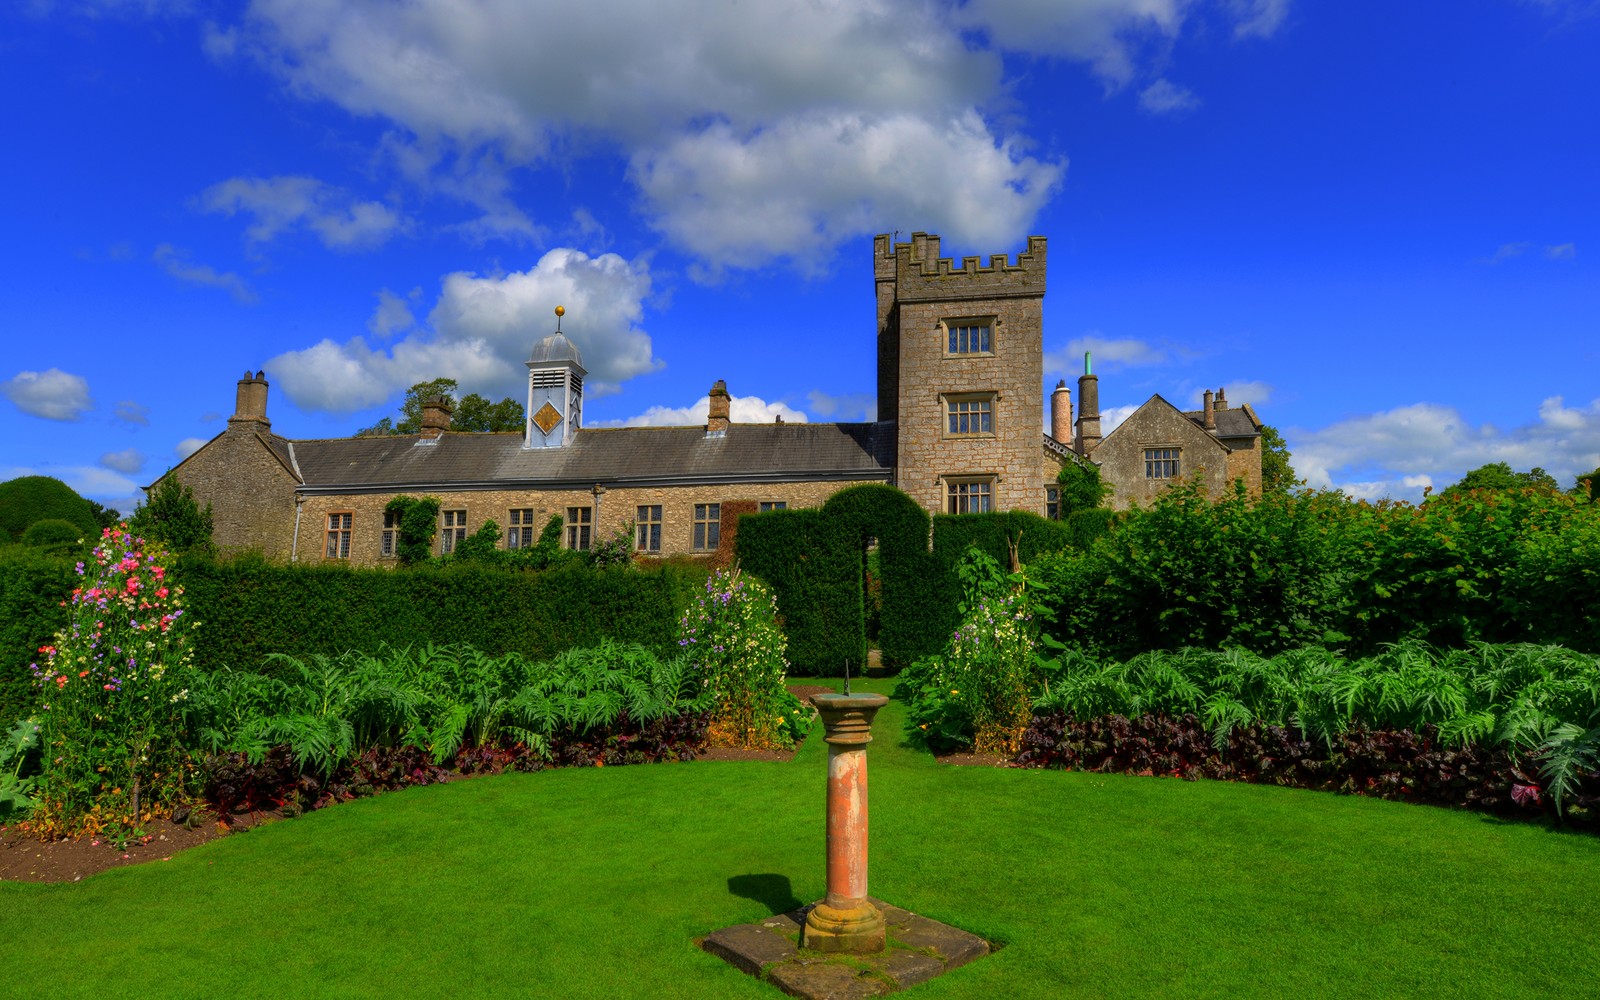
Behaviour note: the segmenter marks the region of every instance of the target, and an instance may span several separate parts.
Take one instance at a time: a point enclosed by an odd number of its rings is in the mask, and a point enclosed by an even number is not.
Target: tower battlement
[[[958,266],[953,259],[939,256],[940,236],[914,232],[910,242],[893,242],[889,234],[879,234],[874,241],[875,280],[880,284],[892,284],[896,290],[893,298],[901,302],[1016,297],[1037,297],[1045,294],[1047,242],[1043,236],[1029,236],[1027,249],[1016,255],[1014,264],[1006,253],[990,255],[986,266],[979,255],[964,257]]]

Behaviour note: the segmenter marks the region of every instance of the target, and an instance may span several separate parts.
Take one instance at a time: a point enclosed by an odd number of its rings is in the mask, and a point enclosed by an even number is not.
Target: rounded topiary
[[[88,502],[60,480],[44,476],[24,476],[0,484],[0,533],[5,541],[17,541],[31,525],[44,520],[62,520],[77,526],[80,537],[97,537],[101,528]]]
[[[25,545],[60,553],[69,551],[77,547],[87,538],[96,537],[98,533],[85,533],[78,525],[63,519],[53,518],[35,522],[22,533],[21,542]]]

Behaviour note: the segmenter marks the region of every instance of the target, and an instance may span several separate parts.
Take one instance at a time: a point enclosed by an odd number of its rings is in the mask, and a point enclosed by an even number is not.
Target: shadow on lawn
[[[730,894],[758,902],[769,908],[773,914],[785,913],[804,906],[804,902],[795,897],[789,877],[781,874],[765,873],[732,876],[727,880]]]

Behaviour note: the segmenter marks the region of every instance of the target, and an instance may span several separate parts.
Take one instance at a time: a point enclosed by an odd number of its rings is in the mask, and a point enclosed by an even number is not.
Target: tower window
[[[984,354],[992,354],[992,325],[987,321],[964,320],[947,323],[947,353],[953,355]]]
[[[987,513],[993,510],[993,477],[974,477],[968,478],[947,480],[947,512],[951,514]]]
[[[991,393],[979,394],[945,395],[946,413],[946,436],[990,436],[994,434],[993,417],[995,396]]]

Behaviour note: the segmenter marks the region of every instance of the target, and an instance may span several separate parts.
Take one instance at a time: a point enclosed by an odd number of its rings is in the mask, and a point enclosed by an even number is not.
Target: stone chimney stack
[[[237,384],[236,399],[236,413],[227,421],[231,429],[270,430],[270,422],[266,415],[268,384],[262,371],[258,371],[253,375],[247,370]]]
[[[1212,391],[1208,389],[1203,392],[1203,425],[1206,430],[1213,432],[1216,428],[1214,405],[1214,396]]]
[[[1225,388],[1219,388],[1217,391],[1214,405],[1214,409],[1219,411],[1228,409],[1228,404],[1225,395]]]
[[[421,438],[425,440],[437,440],[451,427],[452,410],[443,398],[433,397],[422,404],[421,429]]]
[[[1065,445],[1071,446],[1073,435],[1071,403],[1071,392],[1062,378],[1051,394],[1051,436],[1057,441]]]
[[[730,397],[724,380],[718,379],[709,390],[709,406],[706,433],[707,437],[717,437],[725,435],[730,425]]]
[[[1101,440],[1100,417],[1098,402],[1098,378],[1092,374],[1090,352],[1085,351],[1085,374],[1079,378],[1079,415],[1076,425],[1077,431],[1075,449],[1081,455],[1087,457],[1097,448]]]

